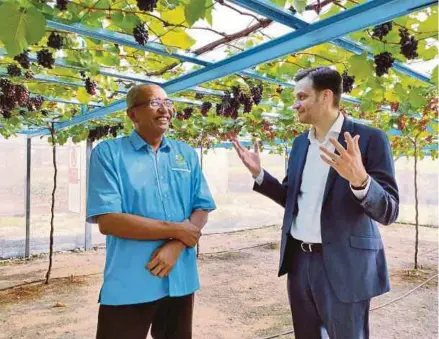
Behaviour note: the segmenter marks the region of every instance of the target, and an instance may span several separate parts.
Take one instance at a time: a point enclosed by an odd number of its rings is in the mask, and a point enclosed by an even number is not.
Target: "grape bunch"
[[[263,125],[263,132],[268,139],[273,140],[275,138],[274,129],[273,131],[271,124],[266,120],[264,120],[262,121]]]
[[[281,95],[283,91],[283,87],[281,85],[277,85],[279,86],[276,88],[276,93],[280,95],[280,93]]]
[[[15,99],[17,104],[21,107],[26,107],[27,104],[29,100],[29,93],[26,87],[20,84],[19,85],[15,85]]]
[[[186,107],[183,111],[183,119],[185,120],[189,119],[192,115],[194,110],[193,107]]]
[[[145,28],[145,24],[143,23],[138,23],[133,29],[133,36],[136,42],[141,45],[145,45],[149,38],[148,33]]]
[[[204,95],[201,93],[196,93],[195,95],[195,99],[198,100],[199,100],[203,99]]]
[[[252,97],[248,96],[245,96],[245,101],[243,102],[244,108],[243,112],[246,113],[250,113],[252,109],[253,105],[253,101]]]
[[[39,110],[44,100],[43,97],[30,98],[28,90],[25,86],[20,84],[16,85],[10,81],[6,79],[2,78],[0,81],[0,88],[1,92],[0,97],[0,110],[4,117],[11,117],[11,112],[15,109],[17,105],[23,108],[29,108],[29,104],[35,104]]]
[[[347,72],[345,72],[347,71],[343,72],[342,77],[343,93],[349,93],[352,91],[354,82],[355,80],[355,76],[349,76]]]
[[[391,53],[387,52],[384,52],[374,56],[376,67],[376,72],[377,76],[381,76],[388,73],[388,71],[392,66],[395,59],[393,57]]]
[[[58,49],[58,50],[63,48],[63,44],[64,45],[62,37],[54,32],[53,32],[49,35],[48,39],[47,46],[51,48]]]
[[[414,36],[410,36],[407,29],[403,28],[399,28],[399,34],[401,38],[400,42],[400,46],[401,54],[402,54],[408,59],[414,59],[419,56],[418,55],[417,51],[418,43]]]
[[[20,64],[22,68],[27,69],[29,69],[31,64],[29,58],[28,51],[25,51],[20,54],[15,56],[14,59],[16,61]]]
[[[95,81],[91,80],[90,77],[87,77],[85,80],[85,88],[88,94],[93,95],[97,94],[96,93],[96,89],[97,85]]]
[[[262,98],[263,88],[264,87],[260,84],[251,88],[251,92],[254,103],[257,105],[259,104]]]
[[[30,71],[26,71],[24,75],[26,79],[34,79],[34,74]]]
[[[11,64],[7,66],[7,71],[8,75],[15,77],[21,76],[21,71],[20,67],[14,64]]]
[[[423,118],[419,120],[419,127],[422,131],[426,131],[427,130],[428,120],[424,118]]]
[[[184,113],[179,111],[178,110],[175,114],[175,117],[179,120],[181,121],[184,120]]]
[[[152,12],[157,6],[157,0],[137,0],[137,5],[139,9],[143,11],[147,11]]]
[[[201,106],[200,111],[203,116],[207,116],[208,112],[212,107],[212,103],[210,102],[203,102]]]
[[[123,128],[123,124],[119,123],[119,124],[112,126],[109,128],[109,135],[110,133],[112,137],[115,138],[117,137],[119,130],[122,130]]]
[[[372,36],[380,39],[381,40],[391,31],[393,26],[392,21],[390,21],[379,25],[375,26],[373,30]]]
[[[15,102],[13,98],[10,98],[6,96],[3,94],[1,94],[0,97],[0,110],[5,119],[11,117],[11,112],[15,107]]]
[[[67,5],[69,1],[67,0],[57,0],[56,3],[56,9],[57,7],[60,11],[64,11],[67,10]]]
[[[100,139],[104,137],[109,137],[110,135],[114,138],[116,138],[118,134],[119,131],[123,129],[123,126],[120,122],[119,124],[112,126],[106,125],[102,126],[98,126],[94,128],[89,131],[88,139],[92,142],[93,142]]]
[[[398,126],[398,129],[402,131],[403,130],[407,127],[407,121],[406,116],[402,115],[399,115],[396,121]]]
[[[0,88],[2,92],[2,94],[0,94],[0,112],[2,113],[3,117],[7,119],[11,117],[11,111],[15,108],[16,104],[15,97],[15,86],[13,83],[8,80],[4,78],[0,79]]]
[[[238,110],[240,106],[240,103],[238,97],[232,96],[230,92],[225,90],[222,100],[221,104],[218,104],[216,108],[217,108],[217,115],[228,117],[235,119],[238,117]],[[234,92],[237,93],[239,92]]]
[[[247,113],[251,112],[254,102],[253,95],[257,95],[261,93],[255,93],[259,90],[258,86],[256,91],[250,95],[241,90],[240,86],[231,86],[232,93],[225,91],[221,99],[221,103],[216,105],[216,111],[217,115],[227,117],[234,119],[238,119],[238,113],[239,109],[243,104],[244,108],[243,112]]]
[[[27,103],[27,107],[28,111],[37,111],[41,110],[42,106],[44,102],[44,97],[38,95],[34,97],[32,97],[30,98]]]
[[[46,68],[50,68],[49,69],[53,68],[54,63],[55,61],[52,54],[49,50],[45,49],[43,49],[37,52],[37,58],[38,64]]]
[[[14,98],[15,96],[15,85],[10,81],[4,78],[1,78],[0,81],[0,88],[1,90],[3,95],[9,98]]]

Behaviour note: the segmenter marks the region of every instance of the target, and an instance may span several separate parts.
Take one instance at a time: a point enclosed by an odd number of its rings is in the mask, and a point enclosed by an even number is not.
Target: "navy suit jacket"
[[[376,222],[386,225],[393,223],[397,218],[399,211],[399,198],[397,185],[395,180],[394,163],[389,142],[385,133],[377,129],[356,123],[346,117],[338,140],[345,149],[344,132],[348,131],[353,136],[360,134],[359,144],[365,169],[371,178],[371,183],[365,199],[358,200],[353,193],[347,180],[341,177],[332,167],[329,171],[321,211],[321,230],[324,265],[330,282],[337,297],[343,302],[355,302],[377,296],[389,290],[389,281],[383,243]],[[289,159],[287,175],[282,183],[265,171],[263,182],[260,186],[255,183],[254,190],[270,198],[285,208],[283,221],[280,254],[279,276],[288,272],[290,260],[293,253],[290,248],[288,240],[293,218],[298,212],[297,198],[300,193],[301,181],[309,143],[307,131],[294,140]]]

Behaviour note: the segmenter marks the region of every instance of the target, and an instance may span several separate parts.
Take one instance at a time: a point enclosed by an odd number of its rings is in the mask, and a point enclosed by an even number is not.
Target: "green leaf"
[[[163,44],[183,49],[189,49],[195,42],[195,40],[190,37],[185,31],[175,29],[175,30],[166,35],[161,38]]]
[[[424,21],[420,23],[418,30],[418,32],[437,32],[438,28],[438,14],[437,9],[434,14],[428,16],[428,18]]]
[[[299,13],[303,13],[305,9],[307,4],[307,0],[293,0],[293,5],[297,12]]]
[[[212,0],[206,0],[206,13],[205,18],[207,22],[208,22],[211,27],[213,24],[212,12],[214,7],[213,8],[213,4]]]
[[[368,78],[374,75],[375,69],[372,61],[367,59],[367,52],[362,53],[364,54],[359,55],[355,55],[351,56],[348,60],[349,64],[349,74],[355,75],[356,82],[360,83],[364,81],[370,79]]]
[[[186,20],[190,28],[198,19],[200,19],[204,18],[206,14],[205,5],[205,0],[190,0],[188,4],[185,8],[185,14]]]
[[[161,13],[161,18],[169,23],[173,24],[175,25],[180,24],[186,20],[184,7],[180,6],[172,10],[168,10]],[[164,24],[160,23],[161,27],[162,26]]]
[[[272,0],[272,2],[280,7],[282,7],[282,9],[285,5],[286,4],[286,0]]]
[[[430,79],[432,83],[434,83],[437,87],[438,83],[438,66],[436,66],[433,71],[431,77],[431,79]]]
[[[84,87],[81,87],[77,92],[77,99],[83,104],[88,104],[91,100],[91,96],[89,95]]]
[[[39,42],[44,35],[46,22],[44,16],[32,5],[20,8],[14,3],[8,3],[0,4],[0,40],[4,43],[9,55],[14,56],[20,53],[30,45]]]

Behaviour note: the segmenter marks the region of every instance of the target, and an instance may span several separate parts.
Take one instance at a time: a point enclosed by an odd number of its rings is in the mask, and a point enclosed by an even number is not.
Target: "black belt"
[[[307,253],[321,253],[323,248],[322,244],[320,243],[310,243],[304,242],[300,240],[295,239],[291,237],[292,240],[295,247],[300,250]]]

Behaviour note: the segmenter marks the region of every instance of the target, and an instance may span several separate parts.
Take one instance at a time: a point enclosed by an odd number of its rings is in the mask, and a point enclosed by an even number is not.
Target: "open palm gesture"
[[[259,147],[257,142],[255,142],[254,147],[254,152],[252,152],[243,147],[236,138],[233,138],[232,141],[234,147],[239,157],[243,163],[248,169],[255,178],[260,174],[261,170],[261,163],[260,156]]]

